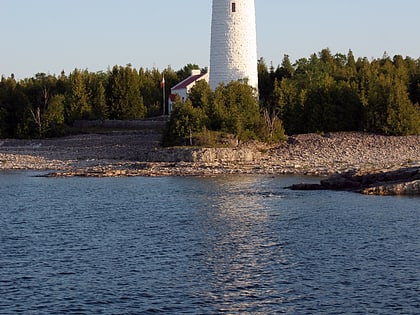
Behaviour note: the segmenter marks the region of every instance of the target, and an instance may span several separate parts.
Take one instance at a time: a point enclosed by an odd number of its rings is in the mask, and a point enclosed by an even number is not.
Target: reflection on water
[[[274,191],[264,191],[258,177],[236,177],[232,178],[221,178],[208,184],[206,198],[211,198],[212,203],[210,209],[206,208],[199,212],[200,225],[206,228],[201,232],[203,236],[203,245],[205,250],[198,264],[207,270],[201,284],[205,289],[204,294],[206,300],[210,300],[219,311],[230,313],[254,313],[258,310],[267,312],[274,307],[279,308],[283,301],[294,299],[289,295],[292,289],[286,287],[279,291],[278,286],[280,282],[287,283],[286,279],[281,276],[281,270],[288,267],[288,262],[282,251],[281,241],[270,224],[272,212],[264,201],[268,198],[275,199],[278,203],[286,196]]]
[[[266,177],[240,176],[209,178],[124,178],[91,179],[81,178],[57,179],[33,178],[24,173],[0,174],[0,193],[2,204],[0,215],[0,309],[2,314],[269,314],[277,313],[298,314],[370,313],[391,314],[416,314],[420,306],[419,241],[420,212],[417,199],[403,198],[381,198],[334,192],[294,192],[282,188],[302,179],[291,177]]]

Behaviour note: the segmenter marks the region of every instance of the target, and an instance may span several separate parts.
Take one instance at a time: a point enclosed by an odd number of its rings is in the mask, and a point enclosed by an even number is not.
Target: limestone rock
[[[334,175],[327,179],[321,181],[320,184],[297,184],[290,187],[291,189],[298,190],[317,190],[321,189],[336,190],[344,190],[357,192],[372,195],[420,195],[420,167],[409,167],[388,171],[351,171],[341,174]]]
[[[395,195],[420,195],[420,180],[415,180],[415,181],[399,183],[383,185],[375,186],[362,189],[361,192],[368,195],[380,195],[384,196]]]

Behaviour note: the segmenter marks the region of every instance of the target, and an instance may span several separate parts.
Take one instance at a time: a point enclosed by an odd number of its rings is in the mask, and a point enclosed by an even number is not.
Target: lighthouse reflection
[[[263,302],[269,308],[271,304],[281,302],[282,298],[278,292],[276,282],[281,274],[280,269],[288,263],[283,257],[281,242],[273,229],[270,225],[272,213],[264,204],[264,200],[270,197],[271,193],[263,191],[251,176],[231,179],[224,178],[218,182],[219,188],[219,194],[213,200],[213,211],[207,215],[202,228],[211,227],[211,229],[203,231],[206,238],[204,243],[205,251],[201,257],[200,265],[207,269],[208,279],[202,279],[203,289],[202,295],[220,311],[227,312],[251,312],[257,309],[261,311]]]

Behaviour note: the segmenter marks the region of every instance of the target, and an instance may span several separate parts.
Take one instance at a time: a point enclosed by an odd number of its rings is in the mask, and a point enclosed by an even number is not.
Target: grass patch
[[[205,130],[201,132],[194,133],[193,138],[193,142],[195,146],[204,147],[236,147],[238,144],[238,139],[234,135],[218,131]]]

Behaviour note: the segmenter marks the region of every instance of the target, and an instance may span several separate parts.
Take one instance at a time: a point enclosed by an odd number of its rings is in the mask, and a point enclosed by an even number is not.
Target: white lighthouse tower
[[[212,5],[211,44],[210,61],[210,85],[214,89],[222,82],[226,84],[232,81],[239,80],[246,80],[249,85],[258,88],[257,57],[255,9],[254,0],[213,0]]]

